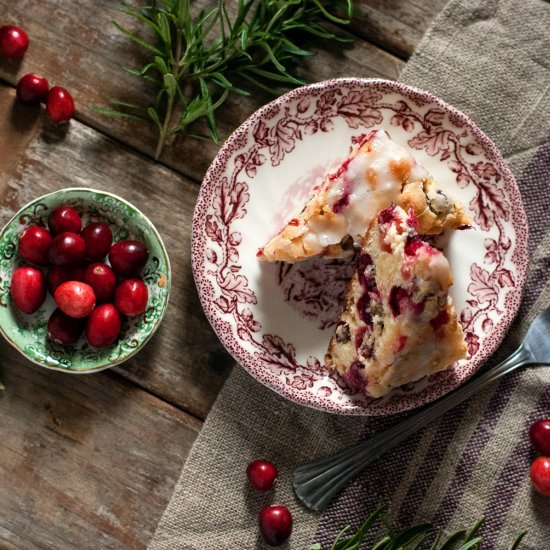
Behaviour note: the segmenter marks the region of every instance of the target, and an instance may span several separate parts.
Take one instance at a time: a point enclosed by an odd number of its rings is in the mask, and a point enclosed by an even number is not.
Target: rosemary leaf
[[[185,131],[190,123],[205,117],[213,142],[219,142],[215,112],[224,102],[230,93],[249,95],[257,88],[273,93],[279,83],[286,87],[305,84],[288,69],[296,60],[313,54],[297,44],[298,37],[305,34],[342,42],[350,42],[349,38],[336,35],[325,23],[344,25],[350,22],[353,0],[212,0],[214,5],[210,10],[196,14],[192,13],[190,0],[157,0],[153,5],[141,7],[122,7],[121,12],[143,26],[134,32],[118,22],[113,22],[117,29],[139,47],[144,49],[150,57],[141,69],[122,67],[126,72],[156,87],[148,104],[140,105],[121,99],[110,102],[120,108],[94,107],[94,111],[105,115],[119,117],[123,116],[154,123],[159,132],[155,158],[159,159],[167,139],[172,135]],[[232,84],[235,78],[240,79],[239,86]],[[141,116],[135,113],[141,111],[148,116]]]

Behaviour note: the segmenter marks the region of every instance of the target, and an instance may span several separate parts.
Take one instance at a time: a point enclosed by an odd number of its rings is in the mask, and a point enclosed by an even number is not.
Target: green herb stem
[[[158,137],[154,158],[160,158],[168,137],[186,130],[189,124],[198,119],[205,118],[213,141],[218,142],[215,112],[230,94],[250,95],[251,87],[272,91],[276,85],[292,86],[304,84],[288,70],[295,60],[313,54],[298,46],[294,41],[296,32],[341,41],[350,41],[335,34],[325,23],[348,24],[351,16],[352,0],[237,0],[230,3],[226,0],[218,0],[210,11],[195,15],[191,13],[190,0],[159,0],[155,5],[138,8],[125,8],[121,11],[144,25],[150,36],[146,39],[115,22],[116,28],[151,56],[142,69],[124,68],[129,73],[145,80],[156,88],[154,100],[147,105],[135,105],[123,100],[111,99],[112,107],[91,107],[95,111],[105,115],[148,121],[157,127]],[[240,89],[232,83],[235,79],[249,84]],[[233,5],[233,14],[229,13],[227,5]]]

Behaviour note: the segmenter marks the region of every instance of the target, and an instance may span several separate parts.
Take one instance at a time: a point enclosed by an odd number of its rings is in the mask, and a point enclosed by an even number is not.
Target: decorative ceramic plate
[[[430,94],[399,83],[384,80],[336,79],[294,90],[257,111],[228,138],[206,174],[195,211],[193,223],[193,269],[203,308],[222,342],[239,363],[264,384],[293,401],[330,412],[342,414],[385,415],[417,407],[438,398],[466,381],[498,347],[519,307],[527,266],[527,222],[516,182],[494,144],[467,116]],[[332,165],[346,157],[353,138],[372,128],[385,129],[393,140],[408,148],[443,188],[462,201],[474,220],[472,229],[454,232],[441,242],[456,278],[451,293],[467,339],[469,356],[448,370],[400,388],[381,399],[368,398],[351,389],[324,369],[323,360],[353,267],[346,262],[318,259],[292,264],[272,264],[258,261],[256,253],[305,202],[308,194]]]
[[[0,331],[13,346],[30,360],[42,366],[68,372],[85,373],[98,371],[121,363],[135,354],[151,337],[159,326],[166,309],[169,295],[171,275],[168,256],[160,236],[150,221],[130,203],[110,193],[83,188],[68,188],[37,198],[19,211],[8,223],[0,234]],[[149,259],[141,275],[148,288],[149,298],[147,310],[142,316],[124,320],[120,337],[114,345],[103,348],[91,348],[82,336],[75,345],[63,347],[52,342],[47,336],[47,321],[56,304],[48,292],[45,304],[33,315],[25,315],[13,305],[10,294],[10,281],[13,270],[26,263],[17,255],[17,244],[21,233],[30,225],[37,224],[47,227],[47,219],[51,211],[62,204],[69,205],[77,210],[82,216],[83,226],[90,222],[104,221],[110,225],[114,242],[126,239],[135,239],[144,242],[150,251]]]

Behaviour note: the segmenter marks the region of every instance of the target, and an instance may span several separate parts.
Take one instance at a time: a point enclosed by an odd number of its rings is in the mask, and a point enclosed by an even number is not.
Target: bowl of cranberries
[[[119,364],[136,354],[151,337],[162,321],[169,297],[171,276],[169,259],[160,235],[147,217],[127,201],[110,193],[84,188],[69,188],[40,197],[25,206],[9,221],[0,234],[0,331],[11,344],[31,361],[45,367],[71,372],[93,372]]]

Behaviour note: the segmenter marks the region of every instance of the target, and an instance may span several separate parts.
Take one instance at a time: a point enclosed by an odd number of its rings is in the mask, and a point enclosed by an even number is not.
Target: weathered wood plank
[[[28,130],[18,133],[9,122],[3,126],[0,139],[17,143],[16,148],[0,149],[0,224],[7,222],[17,209],[36,197],[59,188],[74,186],[94,187],[119,194],[134,204],[152,220],[163,237],[170,257],[173,270],[172,292],[166,317],[158,332],[141,352],[116,371],[199,418],[205,417],[233,363],[214,334],[201,309],[191,272],[190,249],[191,218],[198,190],[198,186],[167,168],[144,157],[76,121],[72,121],[69,128],[57,128],[49,125],[43,112],[38,112],[38,118]],[[13,92],[10,87],[0,86],[0,112],[8,112],[13,102]]]
[[[17,23],[26,28],[31,39],[31,45],[21,64],[0,59],[0,77],[14,86],[21,75],[31,71],[44,73],[52,84],[64,86],[73,92],[77,103],[77,119],[149,155],[154,151],[156,139],[150,128],[128,120],[112,119],[89,111],[85,105],[106,105],[110,96],[141,103],[151,98],[151,91],[137,78],[125,73],[119,66],[141,67],[145,61],[142,52],[112,26],[111,19],[117,19],[133,29],[133,20],[117,12],[122,3],[118,0],[98,0],[94,2],[80,2],[77,10],[74,3],[51,0],[24,0],[14,3],[8,0],[0,0],[0,11],[6,14],[5,23]],[[352,76],[396,78],[404,62],[368,43],[359,40],[352,46],[342,46],[317,40],[306,45],[319,55],[303,61],[298,72],[306,81],[316,81],[341,76]],[[164,163],[199,181],[218,149],[214,144],[190,138],[178,138],[162,157]],[[226,136],[260,106],[272,98],[267,95],[256,92],[252,98],[234,97],[219,110],[220,135]]]
[[[7,389],[0,394],[0,492],[0,548],[145,548],[170,497],[184,460],[202,425],[199,421],[109,372],[92,375],[71,376],[33,366],[3,342],[0,347],[1,374]]]
[[[412,54],[433,20],[445,6],[448,0],[361,0],[355,2],[355,14],[350,29],[354,34],[403,59],[408,59]]]

